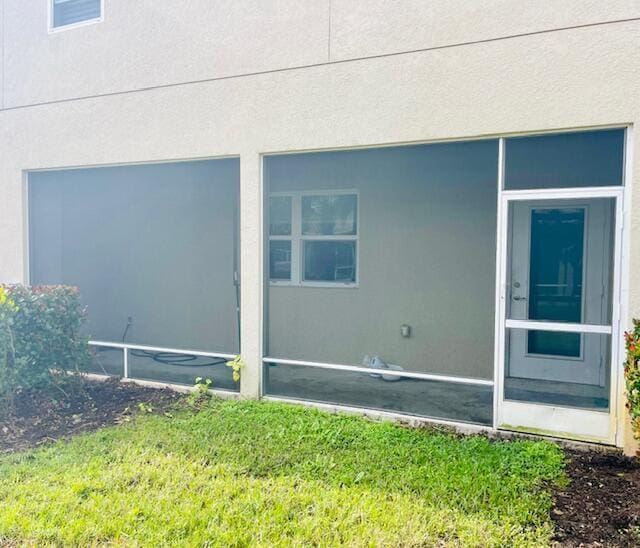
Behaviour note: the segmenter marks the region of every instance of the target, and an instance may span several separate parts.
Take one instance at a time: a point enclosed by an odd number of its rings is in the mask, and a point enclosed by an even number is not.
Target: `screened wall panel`
[[[511,190],[600,186],[620,186],[623,182],[625,129],[610,129],[605,130],[559,133],[509,138],[505,140],[505,190]]]
[[[361,365],[366,356],[379,358],[409,371],[492,379],[493,367],[498,144],[496,140],[472,142],[278,156],[265,158],[265,179],[275,220],[268,224],[268,271],[272,275],[267,298],[267,354],[276,357],[310,361]],[[409,337],[402,336],[403,326],[408,326]],[[309,235],[305,227],[316,227]]]
[[[226,359],[210,357],[200,357],[170,353],[160,353],[149,351],[130,350],[129,369],[131,377],[137,379],[193,385],[196,378],[208,379],[212,381],[210,389],[237,391],[240,383],[233,381],[231,368],[226,365]]]
[[[88,367],[88,372],[103,375],[114,376],[119,377],[124,376],[124,350],[119,348],[106,347],[102,346],[100,347],[92,347],[91,351],[92,359]]]
[[[506,314],[508,319],[546,321],[600,325],[610,325],[612,316],[612,303],[615,221],[615,200],[610,198],[591,198],[567,200],[521,200],[510,203],[508,209],[509,232],[507,250],[507,288]]]
[[[409,414],[433,418],[488,425],[492,422],[493,395],[491,386],[481,386],[426,380],[405,378],[388,382],[376,373],[364,373],[323,369],[314,367],[278,364],[265,364],[265,388],[268,395],[290,398]]]
[[[611,336],[607,334],[591,333],[552,332],[517,329],[507,329],[505,340],[506,347],[505,360],[504,399],[509,400],[593,410],[606,412],[609,408]],[[526,354],[521,351],[524,342],[531,341],[531,334],[536,334],[540,340],[548,340],[544,354],[531,352]],[[578,349],[574,355],[563,351],[566,347]]]
[[[66,284],[78,286],[88,310],[87,331],[91,338],[111,342],[229,353],[238,353],[237,297],[233,274],[238,270],[237,236],[239,169],[237,159],[29,173],[30,235],[30,277],[33,284]],[[183,378],[179,364],[157,363],[154,369],[169,378]]]

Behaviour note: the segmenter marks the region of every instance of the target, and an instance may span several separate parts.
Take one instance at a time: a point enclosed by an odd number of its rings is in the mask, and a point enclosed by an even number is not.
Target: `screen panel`
[[[385,362],[409,371],[488,379],[493,377],[496,229],[498,174],[498,140],[272,156],[265,158],[265,188],[269,197],[292,197],[293,235],[270,236],[270,270],[274,275],[267,289],[267,355],[295,360],[356,365],[376,356]],[[279,282],[297,274],[301,281]],[[277,208],[272,214],[278,219],[284,217]]]
[[[231,368],[226,365],[227,360],[223,358],[203,357],[172,352],[159,352],[151,351],[129,350],[129,377],[136,379],[148,380],[193,386],[198,378],[211,381],[209,388],[232,391],[239,391],[239,382],[233,381]]]
[[[589,333],[533,331],[515,328],[508,328],[506,334],[504,399],[523,402],[594,410],[606,412],[609,408],[611,336],[607,334]],[[546,353],[535,354],[524,351],[522,342],[530,338],[533,332],[540,338],[554,336],[553,341],[547,342]],[[570,345],[572,352],[557,352]]]
[[[30,281],[34,284],[63,284],[77,286],[87,310],[86,334],[92,339],[111,342],[236,354],[239,348],[237,306],[240,290],[235,284],[235,274],[239,270],[237,221],[238,217],[239,163],[236,159],[39,172],[29,174]],[[103,350],[99,353],[103,360],[116,351]],[[160,373],[160,363],[152,361]]]
[[[566,133],[559,133],[509,138],[505,139],[505,162],[504,185],[505,190],[614,186],[623,185],[625,129],[611,129],[609,130],[585,131]]]
[[[265,393],[269,395],[333,404],[375,409],[440,419],[490,425],[492,421],[493,398],[492,387],[408,378],[397,378],[391,372],[383,376],[375,372],[367,373],[333,370],[295,365],[275,364],[266,363],[264,367]]]

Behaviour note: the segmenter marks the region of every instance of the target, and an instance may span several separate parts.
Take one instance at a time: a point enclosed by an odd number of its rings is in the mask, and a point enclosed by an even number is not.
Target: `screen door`
[[[612,338],[617,290],[617,256],[620,198],[617,191],[595,192],[586,189],[563,194],[556,191],[504,192],[502,199],[503,225],[501,279],[501,325],[500,336],[501,384],[498,407],[498,427],[508,429],[608,442],[614,434],[611,418],[612,398]]]

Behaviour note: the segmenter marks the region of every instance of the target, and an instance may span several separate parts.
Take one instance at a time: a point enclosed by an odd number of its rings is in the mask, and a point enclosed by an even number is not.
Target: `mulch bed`
[[[566,471],[571,483],[566,490],[555,493],[555,506],[552,513],[558,546],[584,547],[638,546],[638,532],[640,528],[640,462],[614,453],[566,450],[567,462]],[[139,403],[147,404],[145,410],[160,414],[172,406],[183,396],[167,389],[155,389],[115,380],[100,382],[85,382],[81,390],[75,390],[73,398],[61,398],[59,394],[47,394],[25,391],[18,396],[15,411],[10,417],[0,420],[0,454],[24,450],[81,433],[129,421],[139,410]]]
[[[102,382],[86,381],[78,388],[73,391],[73,397],[65,397],[59,392],[46,394],[34,391],[23,391],[16,398],[15,408],[9,417],[0,418],[0,454],[18,451],[48,443],[84,432],[129,421],[131,417],[140,411],[138,404],[142,402],[149,405],[144,410],[154,412],[163,412],[181,397],[179,393],[166,389],[155,389],[128,383],[120,383],[117,379]]]
[[[633,528],[640,527],[640,462],[614,453],[583,452],[566,450],[567,459],[566,470],[571,482],[565,491],[556,493],[555,506],[552,512],[556,533],[556,540],[560,546],[617,547],[638,546],[638,529],[634,533]]]

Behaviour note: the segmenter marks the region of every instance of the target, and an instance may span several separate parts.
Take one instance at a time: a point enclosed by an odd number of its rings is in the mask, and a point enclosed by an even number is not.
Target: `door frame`
[[[524,432],[610,444],[615,444],[620,441],[618,418],[622,402],[622,385],[621,364],[623,352],[622,317],[623,272],[628,266],[623,269],[623,230],[625,222],[625,191],[629,181],[625,178],[625,186],[607,187],[556,188],[529,190],[504,190],[504,139],[500,139],[499,148],[496,286],[495,370],[494,387],[494,428]],[[615,206],[611,306],[612,310],[611,324],[607,326],[527,320],[508,320],[506,316],[507,280],[508,269],[507,258],[509,235],[509,203],[518,201],[577,200],[591,198],[614,198]],[[537,329],[556,331],[609,334],[611,338],[610,353],[609,412],[596,411],[546,404],[514,401],[504,399],[504,379],[506,359],[506,334],[508,328]],[[625,175],[629,173],[628,156],[630,132],[628,127],[625,151]]]

